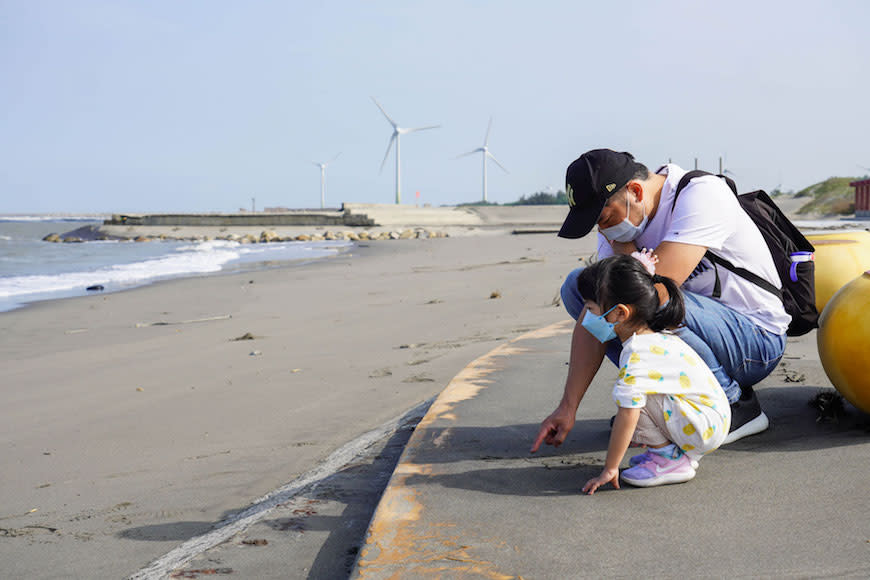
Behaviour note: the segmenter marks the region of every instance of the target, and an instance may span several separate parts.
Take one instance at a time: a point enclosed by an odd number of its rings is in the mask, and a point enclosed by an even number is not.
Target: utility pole
[[[252,210],[251,208],[252,213],[255,213],[255,197],[253,197],[251,198],[252,204]]]

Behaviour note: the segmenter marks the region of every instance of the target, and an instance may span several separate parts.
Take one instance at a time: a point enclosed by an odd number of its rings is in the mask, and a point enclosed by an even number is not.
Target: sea
[[[41,240],[50,233],[62,234],[86,225],[100,225],[106,216],[54,216],[50,215],[14,216],[0,216],[0,312],[12,310],[37,301],[81,296],[95,292],[88,287],[102,287],[98,292],[116,292],[167,279],[261,269],[294,262],[305,262],[327,258],[346,250],[353,243],[344,241],[295,242],[277,242],[265,244],[241,244],[230,241],[152,241],[148,243],[127,241],[91,241],[80,243],[52,243]]]

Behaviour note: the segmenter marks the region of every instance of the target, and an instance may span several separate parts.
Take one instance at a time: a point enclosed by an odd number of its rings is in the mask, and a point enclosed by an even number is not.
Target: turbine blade
[[[391,118],[377,100],[373,97],[371,97],[374,102],[391,125],[395,128],[398,126]]]
[[[391,148],[396,138],[396,134],[395,131],[392,135],[390,140],[383,160],[379,170],[379,173],[381,173],[388,157]]]
[[[334,156],[328,163],[332,163],[334,161],[338,159],[341,154],[341,152],[340,152]]]
[[[436,125],[432,126],[428,126],[415,128],[405,129],[404,131],[405,133],[409,133],[426,130],[430,129],[439,128],[442,126],[440,125]]]
[[[487,152],[486,151],[486,155],[501,168],[507,173],[509,173],[509,171],[500,163],[498,161],[491,153]]]
[[[490,117],[488,126],[485,138],[484,147],[488,146],[488,141],[490,133],[492,122],[492,117]]]
[[[452,159],[458,159],[480,152],[480,149],[476,149],[457,156]]]

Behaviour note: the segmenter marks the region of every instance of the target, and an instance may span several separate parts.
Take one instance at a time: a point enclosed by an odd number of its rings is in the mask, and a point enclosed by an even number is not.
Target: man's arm
[[[659,261],[656,265],[656,274],[673,279],[679,287],[685,282],[700,262],[707,250],[705,246],[669,241],[660,243],[654,252]],[[663,285],[656,283],[656,288],[659,293],[661,303],[664,304],[668,299],[668,295]]]
[[[572,337],[568,375],[562,399],[555,411],[542,422],[538,435],[531,449],[532,453],[536,452],[543,443],[557,447],[562,444],[574,425],[577,410],[581,401],[605,357],[606,347],[581,326],[581,322],[585,308],[575,326]]]
[[[707,250],[706,246],[670,241],[664,241],[655,249],[654,253],[659,259],[656,269],[657,274],[671,278],[680,286],[685,282],[700,262]]]

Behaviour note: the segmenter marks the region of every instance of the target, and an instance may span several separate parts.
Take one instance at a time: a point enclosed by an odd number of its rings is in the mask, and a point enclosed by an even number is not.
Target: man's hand
[[[591,479],[582,487],[582,492],[591,495],[601,486],[607,483],[611,483],[615,489],[619,489],[619,469],[604,469],[598,477]]]
[[[567,410],[560,406],[549,416],[542,423],[538,435],[530,451],[533,453],[537,452],[542,443],[556,447],[562,444],[573,427],[575,422],[575,412]]]

